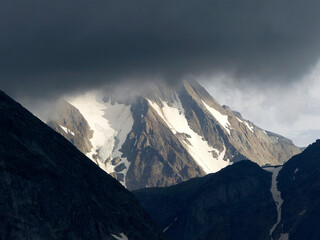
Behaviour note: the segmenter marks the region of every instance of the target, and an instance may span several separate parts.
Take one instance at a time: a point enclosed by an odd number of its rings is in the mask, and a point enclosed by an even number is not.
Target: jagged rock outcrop
[[[0,239],[12,240],[69,239],[73,240],[88,239],[127,239],[131,240],[152,239],[157,240],[166,239],[161,231],[148,215],[140,206],[133,194],[126,190],[120,183],[103,171],[62,136],[54,131],[2,92],[0,94]],[[68,126],[70,130],[76,132],[73,126]]]

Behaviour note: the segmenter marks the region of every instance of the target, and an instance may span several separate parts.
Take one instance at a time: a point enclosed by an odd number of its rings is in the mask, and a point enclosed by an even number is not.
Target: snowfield
[[[207,173],[211,173],[216,172],[225,167],[231,164],[229,160],[225,161],[224,158],[226,149],[220,152],[209,145],[207,141],[205,140],[198,134],[191,129],[185,116],[185,112],[183,107],[178,97],[177,98],[178,100],[174,102],[172,107],[167,104],[169,103],[162,101],[162,108],[157,104],[148,99],[148,102],[150,105],[157,113],[167,125],[171,130],[173,134],[182,133],[188,134],[191,137],[186,140],[179,140],[183,145],[200,167]],[[216,158],[214,158],[212,152],[216,152],[219,156]],[[198,150],[201,149],[201,151]]]
[[[124,173],[124,180],[120,182],[126,187],[125,177],[130,164],[126,158],[122,157],[122,153],[120,150],[128,134],[132,130],[133,122],[133,118],[131,113],[130,106],[122,104],[107,102],[103,102],[101,97],[96,92],[91,92],[81,96],[75,97],[71,99],[68,99],[68,102],[77,108],[87,121],[90,127],[93,131],[93,136],[90,140],[93,147],[87,155],[90,158],[95,162],[95,157],[98,161],[98,165],[104,170],[109,173],[114,172],[114,168],[123,163],[127,167],[118,173]],[[116,157],[118,157],[122,160],[115,166],[111,164],[111,160]]]

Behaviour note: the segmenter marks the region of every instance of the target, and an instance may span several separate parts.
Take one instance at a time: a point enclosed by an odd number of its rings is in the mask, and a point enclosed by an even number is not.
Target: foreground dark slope
[[[282,212],[282,219],[275,232],[275,240],[282,233],[289,233],[289,240],[298,240],[302,239],[315,240],[320,240],[320,231],[319,227],[320,217],[320,141],[319,139],[300,154],[295,156],[284,165],[278,176],[278,185],[283,199]]]
[[[252,239],[256,240],[269,239],[269,231],[276,220],[276,207],[270,192],[271,180],[271,174],[263,170],[256,164],[249,161],[241,161],[221,170],[220,172],[191,180],[171,187],[163,188],[153,188],[135,191],[134,193],[143,206],[165,231],[168,236],[175,240],[188,240],[213,239],[217,240],[232,239],[237,240],[246,239]]]
[[[69,142],[43,123],[22,107],[0,91],[0,239],[26,239],[30,240],[43,239],[116,239],[110,235],[123,233],[130,239],[164,239],[161,232],[141,207],[133,195],[114,179],[97,167],[92,161],[88,159]]]

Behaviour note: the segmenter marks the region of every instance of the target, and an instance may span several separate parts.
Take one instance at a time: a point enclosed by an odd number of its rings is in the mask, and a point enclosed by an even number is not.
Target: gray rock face
[[[0,93],[0,239],[12,240],[69,239],[117,239],[111,235],[117,236],[121,233],[125,234],[130,240],[153,239],[165,239],[161,231],[142,208],[132,194],[125,189],[120,183],[100,169],[69,142],[3,93]],[[72,126],[67,126],[73,131]]]
[[[117,164],[125,163],[127,167],[122,173],[123,177],[121,183],[131,190],[147,187],[162,186],[169,186],[196,177],[203,176],[208,173],[215,172],[226,166],[244,159],[249,159],[261,166],[268,164],[273,165],[282,164],[294,155],[302,152],[299,148],[293,145],[291,141],[279,135],[261,129],[249,121],[242,118],[241,114],[234,112],[228,107],[221,107],[208,93],[204,88],[194,81],[185,81],[182,86],[177,87],[176,89],[160,84],[146,92],[127,105],[130,110],[133,123],[128,130],[128,124],[114,130],[114,134],[105,139],[105,144],[94,150],[96,155],[88,156],[102,168],[117,177],[113,161],[103,161],[108,158],[113,159],[115,152],[121,160]],[[115,101],[111,105],[106,104],[112,100],[105,98],[99,102],[99,106],[105,104],[103,111],[105,120],[117,122],[113,117],[123,113],[118,111],[122,107],[114,108]],[[119,139],[124,139],[121,135],[122,130],[128,132],[121,146],[117,146]],[[91,150],[81,146],[76,146],[87,155]],[[106,124],[106,126],[100,126],[107,132],[114,129]],[[110,155],[100,149],[111,149]],[[72,135],[63,135],[72,142]],[[82,118],[86,119],[85,113],[80,111]],[[58,121],[51,120],[51,126]],[[72,114],[63,114],[72,118]],[[95,126],[95,122],[91,122],[90,126]],[[69,129],[75,129],[70,124]]]
[[[181,143],[177,138],[157,114],[154,109],[150,107],[148,103],[144,98],[141,98],[137,104],[132,106],[132,110],[134,119],[134,126],[121,150],[125,152],[131,164],[127,174],[127,185],[128,189],[136,189],[155,186],[166,186],[181,182],[197,176],[201,176],[205,174],[199,166],[195,162]],[[145,116],[141,119],[141,115]]]
[[[81,151],[84,153],[89,152],[92,147],[90,140],[92,137],[93,133],[88,124],[86,120],[76,108],[67,102],[62,100],[57,103],[57,105],[53,107],[49,113],[49,119],[50,119],[47,123],[49,126],[69,140],[72,143]]]
[[[134,193],[142,205],[159,224],[168,237],[174,240],[198,240],[202,239],[227,240],[225,239],[244,240],[251,239],[260,240],[269,239],[269,230],[276,220],[276,212],[275,205],[270,192],[271,180],[271,174],[263,170],[257,165],[249,161],[242,161],[231,166],[229,166],[217,173],[194,179],[188,181],[174,186],[163,188],[151,188],[134,191]]]

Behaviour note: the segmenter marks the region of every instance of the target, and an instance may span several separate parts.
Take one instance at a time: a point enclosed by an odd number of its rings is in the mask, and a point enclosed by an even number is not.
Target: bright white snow
[[[184,133],[190,136],[186,141],[181,139],[181,142],[193,158],[203,170],[207,173],[211,173],[216,172],[225,167],[231,164],[229,161],[224,161],[225,151],[220,152],[209,145],[207,141],[205,140],[198,134],[191,129],[185,116],[184,109],[178,97],[177,96],[177,101],[173,103],[173,107],[169,106],[167,102],[162,102],[163,107],[162,108],[157,104],[148,99],[148,101],[151,106],[164,121],[174,134],[179,133]],[[217,153],[219,157],[214,158],[212,154],[213,151]]]
[[[61,125],[58,125],[68,134],[69,133],[73,135],[74,137],[75,135],[76,134],[67,128]]]
[[[114,234],[111,234],[111,236],[115,238],[117,240],[128,240],[128,237],[123,233],[119,233],[120,235],[120,237]]]
[[[270,235],[271,237],[273,233],[279,223],[280,223],[281,219],[281,208],[283,201],[283,200],[281,197],[281,192],[278,190],[277,185],[277,177],[282,167],[268,167],[264,169],[270,172],[272,172],[272,183],[270,191],[271,191],[272,195],[277,207],[277,221],[270,230]],[[281,239],[286,239],[286,234],[282,234],[284,238]]]
[[[237,117],[236,117],[238,121],[245,124],[250,131],[254,132],[253,129],[254,129],[252,125],[251,127],[248,122],[242,120]],[[264,130],[262,131],[266,134],[267,134]]]
[[[237,117],[236,117],[239,122],[243,123],[243,121]]]
[[[229,121],[228,120],[228,115],[224,115],[220,113],[220,112],[213,108],[208,105],[202,100],[202,102],[207,109],[212,115],[219,123],[228,133],[230,136],[230,129],[231,125]]]
[[[130,163],[126,158],[122,157],[120,150],[128,134],[131,130],[133,125],[133,118],[129,106],[122,104],[107,102],[103,102],[96,92],[93,92],[67,100],[71,104],[77,108],[87,121],[90,127],[93,131],[93,136],[90,140],[93,147],[87,156],[93,160],[93,155],[98,154],[98,165],[107,172],[110,173],[114,172],[114,167],[110,162],[106,162],[107,158],[111,159],[115,157],[120,157],[121,159],[118,165],[124,162],[126,168],[120,172],[126,175],[128,168],[129,170]],[[125,176],[124,179],[121,183],[125,186]]]
[[[253,130],[253,126],[250,126],[248,122],[244,121],[244,123],[251,132],[255,132]]]

